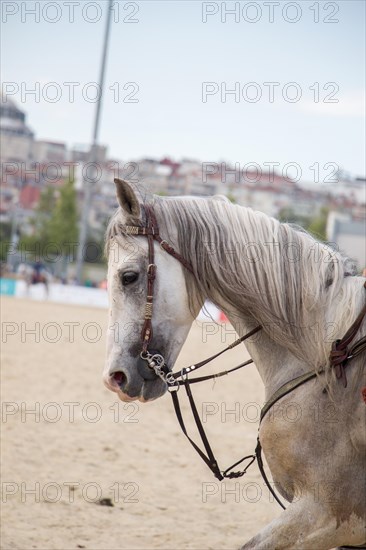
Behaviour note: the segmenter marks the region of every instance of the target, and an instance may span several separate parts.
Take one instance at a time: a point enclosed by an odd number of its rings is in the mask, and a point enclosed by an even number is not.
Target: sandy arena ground
[[[234,549],[245,542],[282,511],[271,500],[255,464],[244,478],[219,484],[181,433],[168,395],[150,404],[124,404],[103,386],[101,376],[104,360],[106,311],[10,298],[2,298],[2,476],[1,549],[37,549],[64,550],[80,548],[108,550],[189,549]],[[244,455],[254,452],[259,407],[263,402],[263,388],[255,367],[250,366],[215,383],[207,382],[194,388],[199,410],[207,415],[205,425],[220,465],[227,467]],[[178,366],[185,366],[210,355],[235,339],[228,325],[218,326],[195,323],[178,361]],[[226,353],[225,359],[207,368],[206,373],[236,365],[247,358],[244,346]],[[191,434],[196,435],[192,418],[186,415]],[[182,391],[183,410],[189,413]],[[101,505],[101,500],[114,506]]]

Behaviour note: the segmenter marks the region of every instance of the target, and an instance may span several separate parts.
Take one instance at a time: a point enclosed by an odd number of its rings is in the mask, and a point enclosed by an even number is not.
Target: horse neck
[[[244,342],[250,356],[253,360],[264,385],[266,400],[280,387],[288,381],[309,371],[309,366],[305,363],[295,357],[289,350],[277,343],[270,337],[266,331],[262,330]],[[259,324],[249,315],[243,317],[242,313],[233,312],[231,307],[231,311],[227,317],[240,337],[246,334]],[[225,304],[223,304],[223,309],[226,309]]]
[[[259,324],[263,327],[262,346],[272,353],[273,370],[286,360],[297,370],[323,367],[327,362],[332,341],[344,335],[345,327],[350,326],[363,302],[351,279],[352,270],[345,258],[324,244],[316,241],[309,235],[263,214],[246,208],[220,201],[188,199],[166,203],[165,232],[169,228],[175,228],[178,250],[191,264],[196,275],[195,279],[187,278],[188,297],[194,296],[197,289],[200,297],[210,299],[224,310],[229,319],[235,317],[252,327]],[[267,378],[265,368],[261,369],[260,365],[268,363],[268,357],[262,357],[262,351],[254,344],[253,351],[263,375],[263,380]]]
[[[245,345],[262,379],[265,389],[266,400],[280,387],[287,382],[314,369],[318,366],[295,356],[287,347],[279,343],[272,336],[268,326],[245,341]],[[341,294],[346,296],[349,309],[349,319],[343,323],[334,321],[337,317],[337,312],[339,308],[335,302],[325,311],[324,322],[327,326],[327,334],[329,350],[332,341],[342,336],[354,320],[362,307],[365,299],[364,279],[360,277],[347,277],[344,283]],[[249,314],[243,315],[243,311],[235,310],[231,305],[224,302],[218,293],[214,295],[215,301],[225,312],[229,320],[240,337],[246,334],[258,325],[258,321]],[[350,371],[349,378],[350,382],[357,385],[362,369],[354,368]],[[358,338],[366,335],[366,323],[365,321],[358,331]],[[353,363],[355,367],[362,361],[362,357]],[[327,360],[321,366],[326,367]],[[340,300],[345,298],[341,295]]]
[[[252,210],[228,205],[220,205],[221,210],[213,209],[214,215],[212,219],[217,221],[219,212],[221,223],[219,237],[222,241],[218,243],[217,250],[218,257],[211,260],[211,267],[206,272],[216,286],[215,290],[231,303],[227,313],[237,308],[242,319],[249,314],[255,318],[274,345],[275,341],[282,350],[286,349],[301,361],[316,368],[323,365],[329,354],[329,344],[326,340],[327,334],[324,328],[331,309],[335,315],[329,320],[339,322],[339,330],[343,330],[342,322],[348,320],[343,316],[344,302],[344,274],[345,270],[343,257],[323,244],[316,241],[309,235]],[[208,225],[207,240],[216,236]],[[336,301],[338,308],[336,312],[332,304]],[[227,250],[221,243],[227,244]]]

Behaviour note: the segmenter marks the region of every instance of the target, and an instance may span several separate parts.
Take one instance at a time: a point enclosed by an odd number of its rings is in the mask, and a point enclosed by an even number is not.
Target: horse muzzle
[[[142,357],[140,355],[132,367],[126,366],[116,366],[105,376],[104,381],[107,388],[114,392],[116,392],[123,401],[129,401],[139,399],[143,401],[147,401],[158,398],[165,393],[167,387],[165,376],[169,371],[161,354],[156,350],[152,350]]]

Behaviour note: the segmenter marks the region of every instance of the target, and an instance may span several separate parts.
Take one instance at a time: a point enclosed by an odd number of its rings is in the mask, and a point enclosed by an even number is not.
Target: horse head
[[[146,238],[137,234],[130,234],[127,228],[146,228],[148,208],[153,205],[146,206],[128,183],[116,178],[117,197],[120,207],[112,219],[107,234],[108,268],[109,320],[107,343],[107,358],[103,377],[105,385],[124,401],[139,400],[143,402],[158,398],[167,391],[167,383],[163,378],[158,376],[146,361],[146,353],[161,356],[169,369],[173,366],[187,336],[195,315],[189,302],[185,279],[187,275],[182,264],[166,252],[155,240]],[[161,238],[170,243],[177,241],[173,231],[169,227],[169,236],[163,233]],[[146,334],[146,321],[152,331],[148,336],[148,344],[143,345]],[[149,291],[149,278],[153,274],[153,292]],[[151,267],[151,252],[149,246],[153,247],[153,263],[155,267]],[[153,300],[148,294],[153,294]]]

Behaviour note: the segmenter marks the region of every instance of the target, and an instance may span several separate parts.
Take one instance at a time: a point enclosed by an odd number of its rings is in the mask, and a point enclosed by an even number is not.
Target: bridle
[[[270,491],[279,504],[284,507],[274,491],[265,473],[261,456],[261,446],[258,435],[255,453],[244,457],[225,470],[220,470],[207,438],[194,401],[190,386],[191,384],[218,378],[253,363],[252,358],[231,369],[216,374],[189,379],[189,375],[223,354],[246,340],[262,329],[260,324],[221,351],[200,362],[173,373],[162,355],[158,353],[150,353],[149,348],[153,335],[152,321],[154,302],[154,290],[157,270],[154,253],[154,241],[158,242],[162,249],[178,261],[195,277],[194,271],[190,263],[175,250],[166,240],[162,239],[159,233],[159,228],[152,205],[146,205],[142,207],[145,213],[146,225],[126,225],[122,228],[127,235],[138,236],[146,236],[148,243],[147,291],[143,328],[141,332],[141,341],[142,349],[139,357],[147,362],[148,367],[154,370],[155,374],[166,382],[173,401],[176,416],[183,432],[197,452],[219,480],[226,478],[235,478],[243,476],[249,467],[256,459],[262,476]],[[345,369],[351,359],[366,351],[366,335],[349,347],[359,329],[366,314],[366,303],[354,322],[346,333],[344,337],[333,342],[330,354],[330,367],[334,368],[338,379],[342,380],[345,388],[347,384]],[[282,385],[265,404],[261,410],[260,423],[275,403],[289,393],[306,382],[325,372],[324,368],[317,371],[310,371]],[[178,396],[178,390],[184,384],[197,428],[206,451],[206,455],[201,449],[189,436],[186,429],[180,407]],[[248,463],[242,471],[231,471],[246,459]],[[366,288],[366,280],[364,286]]]
[[[155,263],[154,240],[160,245],[162,249],[179,261],[185,268],[193,274],[193,268],[177,251],[164,240],[160,237],[159,230],[153,207],[149,205],[144,205],[146,220],[146,227],[134,225],[127,225],[123,227],[126,234],[136,236],[141,235],[146,237],[148,242],[148,257],[147,280],[147,293],[145,307],[144,324],[141,332],[142,348],[140,355],[141,359],[145,360],[150,368],[154,369],[158,376],[162,377],[168,373],[162,370],[165,365],[165,359],[159,354],[151,354],[148,350],[149,345],[153,337],[152,320],[154,301],[154,291],[157,267]]]

